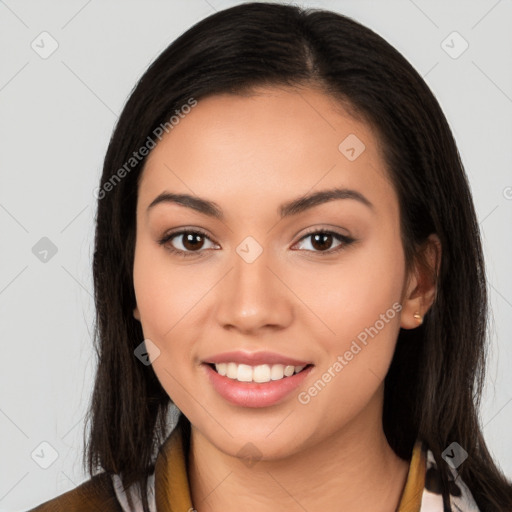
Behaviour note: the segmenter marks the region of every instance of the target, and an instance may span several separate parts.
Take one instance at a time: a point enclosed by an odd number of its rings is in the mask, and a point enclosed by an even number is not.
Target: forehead
[[[377,135],[369,124],[355,119],[332,98],[317,90],[268,87],[256,89],[243,96],[228,94],[215,95],[200,100],[162,139],[148,156],[140,184],[140,199],[148,204],[158,194],[167,189],[196,194],[202,197],[233,199],[247,194],[259,206],[271,201],[279,202],[316,189],[337,186],[359,189],[376,204],[387,199],[388,208],[396,210],[396,196],[388,178]]]

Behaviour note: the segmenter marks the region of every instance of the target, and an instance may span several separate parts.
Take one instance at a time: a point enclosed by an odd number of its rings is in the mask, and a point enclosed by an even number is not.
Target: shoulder
[[[105,472],[94,476],[77,487],[69,491],[39,505],[25,512],[87,512],[91,511],[114,512],[122,512],[122,509],[117,499],[111,476]]]

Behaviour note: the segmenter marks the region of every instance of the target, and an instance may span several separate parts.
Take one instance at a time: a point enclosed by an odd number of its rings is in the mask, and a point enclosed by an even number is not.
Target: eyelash
[[[210,239],[206,233],[198,229],[191,230],[183,230],[170,233],[165,235],[162,239],[158,240],[158,244],[164,246],[168,251],[181,257],[186,257],[195,256],[205,251],[183,251],[175,248],[168,243],[174,238],[181,235],[188,234],[200,235],[206,238]],[[315,229],[305,234],[297,243],[298,243],[311,236],[317,234],[323,234],[332,235],[342,243],[337,248],[324,251],[314,251],[306,250],[306,252],[312,252],[323,256],[335,254],[344,249],[356,241],[356,239],[333,231],[327,230]]]

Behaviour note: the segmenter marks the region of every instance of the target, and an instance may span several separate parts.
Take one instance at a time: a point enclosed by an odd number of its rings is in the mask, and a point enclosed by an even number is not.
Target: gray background
[[[151,61],[182,32],[215,11],[240,3],[235,1],[123,1],[73,0],[65,2],[0,0],[0,138],[1,142],[0,233],[0,321],[2,352],[0,376],[0,511],[23,510],[71,489],[87,479],[80,462],[84,416],[92,388],[95,360],[91,342],[93,311],[91,267],[95,206],[93,191],[98,184],[102,162],[114,124],[131,89]],[[512,320],[512,66],[512,5],[510,1],[374,1],[308,1],[298,4],[326,8],[351,16],[376,31],[402,52],[426,80],[442,106],[455,135],[470,180],[482,232],[491,294],[492,334],[486,391],[482,407],[482,421],[489,446],[507,475],[512,476],[512,374]],[[51,50],[51,38],[39,35],[46,30],[59,46],[47,59],[39,53]],[[470,46],[460,55],[464,42],[451,32],[457,31]],[[51,463],[53,450],[59,455],[46,470],[40,466]],[[47,240],[46,236],[58,251],[54,255]]]

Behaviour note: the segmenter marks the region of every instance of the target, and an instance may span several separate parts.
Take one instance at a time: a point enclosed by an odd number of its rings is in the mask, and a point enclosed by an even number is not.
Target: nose
[[[256,334],[263,330],[283,330],[292,323],[297,305],[293,294],[286,285],[284,276],[280,275],[280,266],[269,262],[265,250],[261,255],[250,263],[235,253],[233,260],[233,268],[224,278],[218,289],[218,298],[216,314],[219,325],[226,329],[236,330],[245,334]]]

